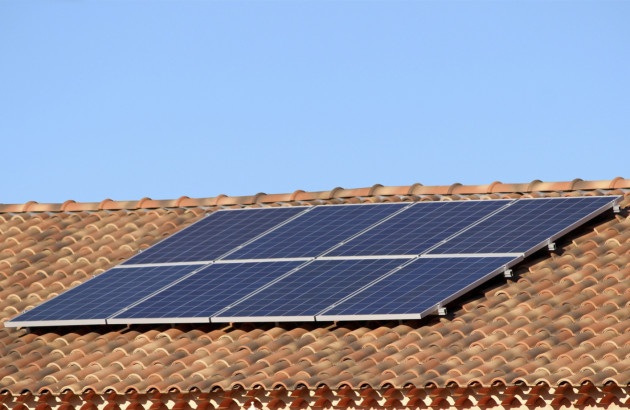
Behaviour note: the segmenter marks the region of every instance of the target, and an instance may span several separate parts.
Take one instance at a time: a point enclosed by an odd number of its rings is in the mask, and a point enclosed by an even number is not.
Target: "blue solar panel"
[[[251,317],[312,316],[341,298],[345,297],[398,266],[407,261],[399,259],[378,259],[364,260],[319,260],[311,263],[217,316],[220,317]]]
[[[524,253],[549,238],[576,223],[583,218],[605,206],[609,205],[616,198],[606,197],[575,197],[573,198],[522,199],[510,206],[433,250],[428,253],[433,254],[499,253]]]
[[[32,309],[13,319],[13,321],[49,321],[72,320],[105,319],[122,309],[156,291],[191,272],[198,267],[187,265],[171,266],[115,268],[95,277],[72,289]]]
[[[438,202],[407,204],[388,204],[321,206],[311,208],[293,207],[221,211],[216,212],[125,262],[126,268],[115,268],[7,322],[6,326],[83,323],[136,323],[166,320],[206,319],[219,322],[232,319],[271,320],[314,317],[318,319],[369,317],[414,318],[454,298],[485,280],[503,266],[515,263],[516,258],[491,255],[528,253],[609,208],[619,197],[580,197],[571,198]],[[439,244],[429,254],[392,273],[408,260],[383,258],[379,255],[418,255]],[[293,261],[247,262],[243,259],[312,258],[322,255],[336,259],[319,258],[308,263]],[[189,263],[214,260],[229,253],[230,263],[215,263],[195,272],[201,265]],[[148,263],[153,266],[129,266]]]
[[[494,258],[488,257],[476,258],[422,258],[417,260],[375,284],[324,313],[321,318],[328,316],[380,315],[390,315],[421,314],[456,294],[514,259],[509,257]]]
[[[118,315],[116,319],[124,319],[209,317],[245,296],[300,265],[300,262],[285,261],[281,262],[234,263],[218,263],[209,266],[164,291],[150,298]]]
[[[282,208],[268,208],[218,211],[210,215],[126,261],[124,264],[134,264],[180,262],[209,261],[217,258],[290,218],[305,210],[303,207],[284,207]]]
[[[306,213],[230,255],[227,259],[257,259],[303,257],[315,257],[333,246],[408,205],[402,203],[389,204],[351,205],[323,206],[317,207]]]
[[[444,239],[466,227],[510,202],[505,200],[487,201],[480,201],[420,202],[357,237],[326,255],[329,256],[397,255],[404,255],[419,254]]]

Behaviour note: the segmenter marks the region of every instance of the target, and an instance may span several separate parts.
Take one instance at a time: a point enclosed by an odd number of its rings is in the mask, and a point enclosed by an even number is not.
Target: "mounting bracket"
[[[447,308],[445,307],[442,307],[438,308],[438,314],[441,316],[445,316],[447,313]]]
[[[549,242],[547,246],[548,246],[548,250],[550,251],[554,251],[556,250],[556,246],[555,242]]]
[[[510,269],[506,269],[504,272],[504,276],[505,278],[509,278],[513,277],[513,271]]]

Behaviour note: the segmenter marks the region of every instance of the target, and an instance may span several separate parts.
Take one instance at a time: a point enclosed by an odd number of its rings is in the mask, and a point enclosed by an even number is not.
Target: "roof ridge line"
[[[219,195],[214,197],[194,198],[183,196],[176,199],[168,199],[156,200],[146,197],[139,200],[117,201],[107,198],[100,202],[79,202],[68,200],[62,203],[39,203],[33,200],[23,204],[0,204],[0,213],[49,212],[70,212],[112,210],[126,210],[167,208],[245,206],[297,202],[324,201],[364,197],[421,196],[486,195],[541,192],[568,192],[602,190],[630,189],[630,179],[618,177],[610,180],[585,181],[578,178],[571,181],[549,182],[534,180],[528,183],[514,183],[506,184],[496,181],[487,185],[463,185],[459,183],[448,185],[423,185],[419,183],[402,186],[385,186],[377,184],[370,187],[346,189],[339,187],[326,191],[309,191],[297,190],[291,193],[272,194],[258,193],[254,195],[236,196]]]

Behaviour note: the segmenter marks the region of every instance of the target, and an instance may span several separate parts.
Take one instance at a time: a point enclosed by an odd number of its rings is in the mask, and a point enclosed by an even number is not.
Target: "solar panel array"
[[[343,205],[230,210],[218,211],[110,270],[6,322],[6,327],[87,324],[328,320],[385,319],[417,319],[436,310],[592,218],[613,207],[621,197],[592,197]]]

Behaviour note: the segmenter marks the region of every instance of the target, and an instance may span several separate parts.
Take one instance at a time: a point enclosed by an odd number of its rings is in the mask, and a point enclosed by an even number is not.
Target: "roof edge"
[[[571,181],[549,182],[534,180],[528,183],[504,183],[497,181],[487,185],[465,185],[461,184],[426,186],[419,183],[403,186],[384,186],[377,184],[370,187],[347,189],[336,187],[327,191],[309,191],[297,190],[291,193],[273,194],[260,193],[246,196],[227,196],[222,194],[214,197],[192,198],[185,196],[175,199],[156,200],[146,197],[139,200],[125,201],[117,201],[107,198],[100,202],[77,202],[69,199],[63,203],[40,203],[32,201],[22,204],[0,204],[0,213],[47,212],[72,212],[110,210],[123,210],[192,207],[241,206],[260,204],[341,199],[356,197],[400,196],[411,195],[421,196],[430,195],[477,195],[544,192],[563,192],[605,190],[630,189],[630,179],[617,177],[611,180],[587,181],[578,178]]]

